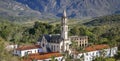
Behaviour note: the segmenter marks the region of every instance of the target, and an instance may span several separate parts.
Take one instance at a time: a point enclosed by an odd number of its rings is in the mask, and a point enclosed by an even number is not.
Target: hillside
[[[89,22],[85,23],[84,24],[84,25],[93,26],[108,25],[109,25],[113,26],[112,25],[116,26],[120,25],[120,15],[112,15],[108,16],[102,16],[98,18],[96,18]]]
[[[51,19],[57,18],[57,19],[61,17],[63,9],[66,9],[67,13],[67,15],[68,17],[73,19],[73,18],[77,19],[75,18],[82,19],[86,19],[86,18],[88,19],[101,16],[115,14],[119,14],[120,12],[120,0],[0,0],[0,17],[5,18],[11,21],[24,22],[32,20],[33,21],[41,19],[46,19],[51,18],[49,19],[53,18]]]
[[[69,18],[78,18],[82,19],[87,17],[88,18],[101,16],[105,15],[118,14],[120,13],[120,0],[16,0],[16,1],[21,3],[25,5],[28,5],[31,9],[39,11],[42,15],[44,17],[50,18],[57,17],[61,16],[61,14],[64,8],[65,9],[67,10],[67,14]]]
[[[7,18],[11,21],[21,21],[28,20],[34,18],[39,18],[41,16],[39,12],[37,11],[35,11],[31,9],[26,5],[20,4],[22,3],[17,2],[14,0],[0,0],[0,17],[5,18]]]

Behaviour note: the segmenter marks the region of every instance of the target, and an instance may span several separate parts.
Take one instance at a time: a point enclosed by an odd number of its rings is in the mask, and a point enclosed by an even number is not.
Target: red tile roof
[[[37,53],[28,55],[28,58],[23,60],[26,61],[31,61],[35,59],[38,60],[42,60],[50,58],[53,56],[58,57],[62,56],[63,55],[57,52],[52,52],[50,53]]]
[[[27,46],[22,46],[17,48],[16,50],[25,50],[32,49],[41,48],[40,45],[31,45]]]
[[[85,51],[89,52],[90,51],[102,50],[103,49],[109,48],[109,46],[105,44],[101,44],[103,45],[93,45],[85,48]]]

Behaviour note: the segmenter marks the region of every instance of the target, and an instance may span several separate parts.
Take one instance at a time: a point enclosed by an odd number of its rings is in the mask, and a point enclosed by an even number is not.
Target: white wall
[[[21,56],[21,51],[17,50],[14,50],[13,54],[19,56]]]
[[[28,51],[28,54],[41,52],[43,51],[42,48],[37,48],[39,49],[33,49],[25,50],[19,51],[21,50],[14,50],[13,54],[17,55],[21,57],[25,56]]]
[[[55,52],[60,51],[60,47],[59,43],[49,43],[49,48],[53,51],[51,52]]]
[[[69,40],[64,42],[65,43],[64,46],[64,51],[67,51],[65,50],[69,51],[69,49],[70,51],[69,46],[71,43],[70,38]],[[60,43],[60,52],[63,52],[61,50],[63,45],[63,41],[61,42]]]
[[[117,47],[114,47],[110,49],[108,48],[109,49],[100,50],[92,51],[78,54],[77,58],[81,58],[83,54],[84,58],[83,56],[84,60],[85,61],[92,61],[92,60],[96,58],[94,57],[100,57],[101,53],[100,55],[100,51],[104,51],[105,55],[103,56],[108,57],[113,57],[117,52]],[[111,52],[111,53],[110,54],[110,52]]]
[[[19,46],[17,45],[9,45],[5,47],[8,51],[11,50],[15,49]]]

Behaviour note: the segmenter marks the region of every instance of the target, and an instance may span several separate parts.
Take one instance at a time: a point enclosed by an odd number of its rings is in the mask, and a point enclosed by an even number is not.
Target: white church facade
[[[44,52],[57,52],[55,51],[60,52],[70,51],[69,47],[71,43],[71,39],[73,42],[73,40],[77,42],[79,47],[80,45],[82,47],[83,46],[87,46],[88,44],[88,37],[86,36],[78,37],[80,36],[70,36],[69,38],[68,33],[68,23],[67,25],[68,21],[67,17],[66,12],[64,9],[63,14],[63,15],[61,19],[61,34],[48,35],[44,35],[38,40],[41,47],[43,48]]]

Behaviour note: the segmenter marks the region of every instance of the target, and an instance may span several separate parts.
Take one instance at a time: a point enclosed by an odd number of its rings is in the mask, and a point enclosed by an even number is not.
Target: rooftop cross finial
[[[66,10],[64,9],[63,13],[63,17],[64,17],[68,16],[66,14]]]

